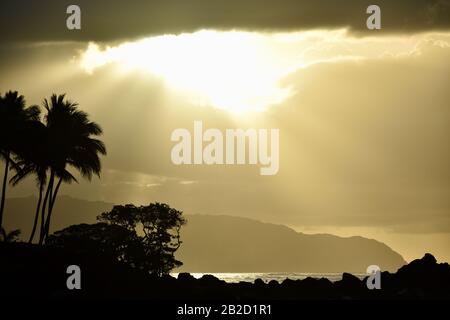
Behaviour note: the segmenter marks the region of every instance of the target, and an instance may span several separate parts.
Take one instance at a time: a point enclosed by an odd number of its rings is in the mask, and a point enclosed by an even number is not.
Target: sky
[[[329,233],[346,236],[359,235],[383,241],[409,261],[431,251],[440,260],[450,261],[450,94],[448,87],[450,72],[450,0],[377,1],[381,11],[382,30],[367,30],[367,1],[266,1],[170,0],[121,2],[115,1],[76,1],[81,9],[81,30],[67,30],[66,23],[68,1],[7,1],[0,3],[0,91],[17,90],[26,97],[28,104],[39,104],[53,93],[64,93],[103,128],[108,154],[104,159],[101,178],[62,187],[61,193],[84,199],[121,203],[145,203],[161,201],[190,214],[224,214],[248,217],[289,226],[305,233]],[[261,176],[256,165],[174,165],[170,157],[174,144],[170,135],[175,129],[186,128],[192,132],[195,120],[202,121],[205,128],[279,129],[279,171],[273,176]],[[8,191],[9,196],[27,196],[37,191],[31,179]]]

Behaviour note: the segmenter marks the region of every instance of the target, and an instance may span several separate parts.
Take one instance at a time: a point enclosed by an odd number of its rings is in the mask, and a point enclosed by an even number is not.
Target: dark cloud
[[[366,28],[366,8],[373,2],[365,0],[336,1],[330,0],[211,0],[159,0],[143,1],[79,0],[75,2],[66,0],[2,0],[0,4],[0,29],[2,41],[32,41],[81,40],[110,41],[156,34],[189,32],[204,28],[289,31],[317,28],[332,28],[347,27],[356,32],[369,32]],[[370,32],[381,33],[403,32],[407,33],[448,29],[450,25],[450,0],[402,0],[394,1],[382,0],[376,2],[382,8],[382,30]],[[82,9],[82,31],[70,31],[66,29],[66,6],[77,3]]]

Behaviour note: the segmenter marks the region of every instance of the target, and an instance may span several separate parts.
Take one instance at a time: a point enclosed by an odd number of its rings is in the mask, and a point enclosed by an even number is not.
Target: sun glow
[[[265,111],[269,106],[280,104],[293,94],[294,90],[284,80],[289,74],[317,63],[332,62],[339,60],[353,60],[378,58],[387,55],[409,54],[419,40],[414,37],[404,38],[386,37],[382,46],[377,38],[352,38],[345,29],[282,33],[259,33],[253,32],[205,30],[177,35],[164,35],[151,37],[132,42],[127,42],[114,46],[102,47],[95,43],[90,43],[87,49],[80,55],[80,65],[87,72],[92,73],[96,69],[113,63],[122,70],[134,70],[145,71],[161,79],[170,88],[182,93],[193,105],[212,106],[234,112],[257,111]],[[389,44],[390,51],[386,52],[385,44]]]
[[[290,95],[290,90],[279,86],[278,82],[286,70],[277,64],[277,60],[270,59],[263,47],[263,43],[259,37],[252,33],[234,32],[201,31],[193,34],[166,35],[149,38],[135,42],[128,42],[115,47],[107,47],[102,50],[97,44],[91,43],[82,56],[81,65],[88,73],[97,68],[110,63],[118,63],[127,69],[145,70],[161,78],[175,89],[189,94],[192,101],[200,105],[210,105],[231,111],[264,110],[270,105],[280,103]]]

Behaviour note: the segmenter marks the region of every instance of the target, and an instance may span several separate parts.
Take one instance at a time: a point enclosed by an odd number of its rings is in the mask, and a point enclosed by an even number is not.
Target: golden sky
[[[37,104],[54,92],[65,93],[102,126],[108,151],[101,179],[63,187],[62,193],[85,199],[100,200],[117,203],[163,201],[188,213],[237,215],[287,225],[306,233],[331,233],[345,236],[360,235],[383,241],[409,260],[430,251],[440,260],[450,260],[450,94],[448,87],[450,72],[450,32],[448,28],[448,1],[430,1],[424,9],[422,1],[403,1],[386,11],[386,23],[382,32],[364,30],[366,16],[361,2],[354,1],[334,12],[324,4],[319,8],[297,7],[302,1],[286,1],[283,11],[270,0],[265,10],[274,7],[279,19],[265,17],[262,8],[245,20],[241,11],[230,15],[228,20],[217,14],[225,2],[215,6],[193,1],[210,13],[209,20],[194,13],[180,15],[178,24],[169,19],[159,23],[139,23],[141,14],[136,15],[134,25],[125,8],[124,19],[113,25],[114,12],[107,21],[98,14],[98,20],[86,9],[88,30],[74,36],[57,28],[45,28],[41,33],[26,25],[18,27],[17,35],[8,34],[0,47],[0,93],[13,88],[25,95],[29,103]],[[194,120],[202,120],[206,128],[280,128],[280,170],[276,176],[260,176],[256,166],[174,166],[170,159],[170,133],[177,128],[192,128]],[[31,180],[9,191],[10,196],[35,194],[35,183]],[[154,1],[165,17],[171,17],[173,12],[159,1]],[[296,15],[284,20],[290,10],[299,9],[301,22]],[[324,13],[316,20],[304,16],[315,12]],[[242,1],[243,9],[256,1]],[[22,12],[19,17],[26,19],[30,13]],[[394,19],[404,15],[415,19]],[[53,7],[46,12],[60,12]],[[148,14],[157,18],[151,9]]]

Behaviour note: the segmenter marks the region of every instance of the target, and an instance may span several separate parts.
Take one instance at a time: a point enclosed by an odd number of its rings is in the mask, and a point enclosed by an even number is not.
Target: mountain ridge
[[[182,238],[184,242],[176,256],[185,264],[178,270],[189,272],[312,272],[350,272],[365,273],[368,265],[378,265],[383,270],[395,271],[407,262],[400,255],[385,244],[379,241],[365,238],[360,236],[344,237],[316,234],[311,235],[298,232],[287,226],[258,221],[250,218],[222,215],[185,215],[189,223],[182,229]]]

